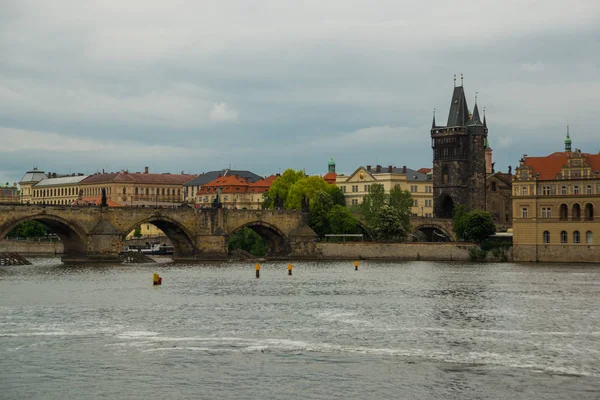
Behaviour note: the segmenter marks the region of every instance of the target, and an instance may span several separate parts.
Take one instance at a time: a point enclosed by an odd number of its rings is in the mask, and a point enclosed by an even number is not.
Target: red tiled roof
[[[525,165],[533,170],[533,174],[539,174],[538,180],[554,180],[561,171],[565,165],[566,167],[569,156],[574,153],[568,152],[556,152],[544,157],[525,157]],[[592,168],[592,172],[594,173],[600,169],[600,154],[595,154],[583,153],[586,164]]]
[[[338,173],[333,172],[329,172],[323,176],[323,178],[326,182],[330,184],[334,184],[336,180],[337,174]]]
[[[421,173],[426,174],[430,173],[432,170],[432,168],[421,168],[417,170],[417,171]]]
[[[234,175],[229,175],[220,177],[202,186],[198,191],[198,195],[213,193],[217,193],[220,187],[222,194],[233,193],[245,193],[249,192],[256,193],[263,193],[267,191],[277,176],[273,175],[252,183],[242,177]]]
[[[272,184],[278,177],[277,175],[272,175],[270,176],[265,178],[257,181],[249,185],[248,192],[257,193],[263,193],[269,190],[269,189]]]
[[[195,177],[195,175],[183,174],[171,174],[167,173],[161,174],[139,173],[119,172],[117,173],[100,173],[89,176],[79,183],[83,185],[89,184],[110,183],[122,183],[145,184],[182,185]]]

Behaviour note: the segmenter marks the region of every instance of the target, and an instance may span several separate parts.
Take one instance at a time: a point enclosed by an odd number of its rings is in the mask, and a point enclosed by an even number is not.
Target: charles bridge
[[[87,207],[20,205],[0,205],[0,240],[14,228],[25,221],[36,220],[46,225],[61,238],[64,248],[63,262],[95,262],[118,261],[122,248],[124,237],[138,226],[150,223],[162,230],[171,241],[174,247],[173,260],[222,260],[228,258],[228,242],[231,235],[245,227],[250,228],[266,239],[269,248],[267,257],[305,258],[318,257],[317,235],[306,223],[306,215],[298,211],[207,209],[196,209],[185,206],[174,208],[125,207]],[[416,217],[410,220],[414,229],[424,235],[428,241],[436,241],[441,238],[446,241],[453,241],[450,221]]]

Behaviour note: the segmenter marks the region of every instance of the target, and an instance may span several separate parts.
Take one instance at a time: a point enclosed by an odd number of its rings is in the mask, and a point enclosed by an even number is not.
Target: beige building
[[[6,184],[0,184],[0,203],[19,203],[20,201],[19,197],[19,193],[16,182],[12,185],[7,181]]]
[[[80,184],[87,176],[82,174],[62,175],[51,173],[45,174],[43,171],[34,169],[26,173],[19,183],[21,187],[21,202],[25,204],[40,204],[63,205],[70,205],[78,200],[80,192]]]
[[[405,167],[399,168],[390,166],[384,167],[377,165],[374,169],[370,166],[364,167],[360,167],[349,176],[339,175],[335,176],[335,183],[341,190],[344,194],[347,206],[356,206],[362,204],[363,197],[368,194],[370,186],[374,184],[382,184],[386,193],[389,193],[391,188],[396,187],[410,192],[413,198],[413,205],[412,212],[413,216],[433,217],[433,184],[431,178],[431,174],[425,174]]]
[[[583,153],[579,150],[571,151],[571,139],[567,136],[564,152],[557,152],[544,157],[523,157],[513,179],[513,198],[512,202],[513,214],[513,226],[514,260],[519,261],[592,262],[600,261],[600,220],[594,215],[600,206],[600,154]]]

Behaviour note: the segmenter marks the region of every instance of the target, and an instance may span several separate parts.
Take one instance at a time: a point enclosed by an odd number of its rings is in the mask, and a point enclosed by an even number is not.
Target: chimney
[[[381,171],[381,165],[377,165],[376,168],[376,173],[380,173]]]
[[[408,167],[404,166],[402,168],[402,173],[406,174],[407,170],[407,168]]]
[[[388,173],[392,173],[393,167],[392,169],[392,165],[389,165],[388,168]]]
[[[184,175],[184,171],[182,169],[181,174],[182,175]]]
[[[105,174],[105,170],[103,168],[102,170],[102,174]]]
[[[366,169],[367,167],[367,171],[371,171],[371,165],[367,165]]]
[[[150,173],[149,172],[149,167],[146,166],[144,172],[146,174]]]

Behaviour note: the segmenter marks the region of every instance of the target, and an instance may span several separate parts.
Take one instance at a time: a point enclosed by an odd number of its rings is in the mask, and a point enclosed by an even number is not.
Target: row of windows
[[[579,244],[581,241],[581,236],[579,231],[574,231],[572,235],[572,243]],[[560,234],[560,243],[564,244],[568,243],[568,235],[567,231],[562,230]],[[544,231],[542,235],[543,239],[543,243],[547,244],[551,243],[551,236],[549,231]],[[587,231],[585,237],[585,244],[593,244],[593,235],[592,231]]]
[[[74,196],[79,194],[78,188],[74,187],[66,187],[68,188],[40,189],[34,191],[34,197],[41,197]],[[161,188],[142,188],[134,187],[134,195],[155,195],[181,196],[181,189]],[[86,188],[80,190],[83,196],[102,195],[102,188],[98,187],[93,188]],[[106,190],[107,194],[112,194],[112,187],[108,187]],[[121,192],[124,196],[127,192],[127,188],[123,187]]]
[[[547,195],[573,195],[588,194],[586,195],[594,194],[593,185],[589,184],[584,186],[582,185],[545,185],[541,186],[541,190],[538,190],[538,194]],[[534,185],[516,185],[513,190],[515,196],[520,196],[535,195]],[[600,183],[596,185],[596,193],[600,194]]]
[[[585,204],[583,212],[585,220],[590,221],[594,220],[594,206],[590,203]],[[582,212],[580,204],[574,203],[571,208],[571,216],[572,220],[581,220]],[[561,204],[559,208],[559,216],[560,220],[568,220],[569,215],[568,210],[568,206],[565,204]],[[541,207],[541,218],[552,218],[552,207]],[[521,218],[528,218],[528,207],[521,207]]]
[[[411,185],[410,188],[410,192],[414,193],[418,192],[418,186],[416,185]],[[351,192],[359,192],[359,185],[351,185]],[[425,186],[425,193],[431,193],[434,191],[433,190],[432,186]],[[369,190],[370,185],[366,184],[368,185],[364,185],[364,192],[368,192]],[[346,194],[346,186],[340,186],[341,191]],[[396,187],[401,187],[397,183]]]

